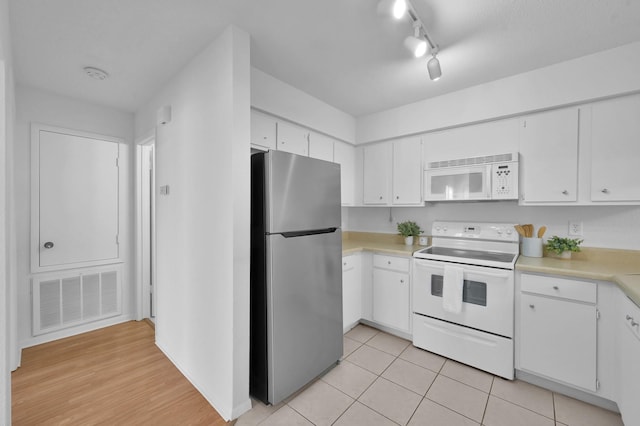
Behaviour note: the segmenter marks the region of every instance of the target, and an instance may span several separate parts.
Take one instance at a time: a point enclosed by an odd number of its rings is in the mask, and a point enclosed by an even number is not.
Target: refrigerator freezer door
[[[266,155],[266,177],[267,227],[266,232],[274,233],[341,227],[341,211],[340,168],[338,164],[296,155],[279,151],[270,151]]]
[[[343,350],[342,321],[342,305],[341,230],[335,232],[288,238],[278,234],[267,236],[269,272],[267,278],[267,299],[270,304],[267,315],[269,402],[276,404],[296,391],[341,359]]]

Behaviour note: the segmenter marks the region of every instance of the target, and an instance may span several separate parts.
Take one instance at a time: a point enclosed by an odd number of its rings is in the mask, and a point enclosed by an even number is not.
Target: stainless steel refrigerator
[[[250,394],[266,403],[277,404],[334,365],[341,358],[343,350],[342,307],[342,257],[340,169],[338,164],[278,151],[270,151],[251,155],[251,269]]]

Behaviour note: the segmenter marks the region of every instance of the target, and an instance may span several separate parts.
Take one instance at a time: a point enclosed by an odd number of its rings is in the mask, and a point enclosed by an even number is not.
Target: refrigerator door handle
[[[321,234],[330,233],[336,232],[337,227],[331,227],[329,228],[319,229],[300,231],[286,232],[278,233],[285,238],[292,238],[304,236]],[[273,235],[272,233],[267,235]]]

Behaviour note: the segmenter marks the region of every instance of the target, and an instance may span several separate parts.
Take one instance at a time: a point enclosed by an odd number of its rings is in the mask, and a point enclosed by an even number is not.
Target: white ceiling
[[[426,71],[426,58],[415,59],[402,47],[402,40],[412,32],[410,20],[396,21],[377,12],[376,0],[10,0],[12,42],[16,77],[19,83],[130,111],[138,109],[175,73],[232,22],[252,35],[251,60],[253,66],[355,116],[391,108],[640,40],[640,0],[413,0],[413,4],[433,40],[439,45],[443,77],[437,82],[430,81]],[[85,65],[105,69],[111,77],[103,82],[90,79],[81,71]]]

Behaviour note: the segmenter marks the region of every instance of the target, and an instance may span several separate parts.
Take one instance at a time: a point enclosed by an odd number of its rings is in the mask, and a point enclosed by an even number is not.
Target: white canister
[[[542,242],[542,238],[524,237],[522,243],[522,255],[528,257],[543,257]]]

